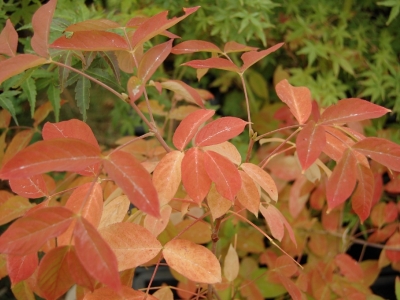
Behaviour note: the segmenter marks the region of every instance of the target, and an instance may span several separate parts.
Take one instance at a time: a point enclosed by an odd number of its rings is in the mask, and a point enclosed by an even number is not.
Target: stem
[[[244,92],[246,103],[247,112],[248,116],[249,128],[249,136],[251,137],[253,134],[251,119],[250,107],[249,102],[248,96],[247,89],[243,74],[242,73],[238,73],[241,79],[242,84]]]
[[[215,225],[213,228],[212,234],[211,236],[212,242],[212,246],[211,250],[214,255],[216,256],[217,247],[217,243],[219,239],[219,231],[223,220],[225,216],[225,213],[224,215],[220,217],[215,220]],[[208,288],[207,295],[207,299],[211,300],[212,299],[214,294],[216,295],[215,290],[214,292],[213,285],[209,283]]]
[[[154,134],[153,132],[149,132],[145,134],[135,138],[116,148],[108,154],[108,156],[117,151],[123,148],[136,141],[140,139],[143,139],[150,136],[153,136]]]
[[[255,140],[256,141],[258,141],[266,136],[267,136],[271,134],[285,130],[294,128],[298,128],[300,126],[298,125],[293,125],[289,126],[277,129],[263,134],[256,137]]]

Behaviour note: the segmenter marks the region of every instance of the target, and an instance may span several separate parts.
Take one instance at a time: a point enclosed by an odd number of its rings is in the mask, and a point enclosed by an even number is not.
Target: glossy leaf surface
[[[104,160],[104,167],[111,179],[115,181],[128,197],[131,202],[142,211],[156,217],[160,217],[159,210],[160,205],[157,192],[152,182],[152,179],[150,175],[142,165],[136,160],[134,156],[129,153],[121,151],[115,151],[108,157],[110,158]]]
[[[215,256],[211,251],[204,247],[182,239],[175,239],[165,244],[163,251],[164,258],[169,266],[192,281],[211,284],[221,282],[221,268],[219,262]]]
[[[73,217],[73,213],[67,209],[62,207],[51,207],[40,209],[12,223],[4,233],[0,237],[0,253],[9,253],[15,255],[26,255],[38,251],[43,244],[50,239],[56,237],[66,230],[72,221]]]
[[[248,123],[239,118],[233,117],[223,117],[213,121],[201,128],[195,138],[195,142],[197,146],[208,146],[222,143],[238,135],[243,132],[244,128]]]

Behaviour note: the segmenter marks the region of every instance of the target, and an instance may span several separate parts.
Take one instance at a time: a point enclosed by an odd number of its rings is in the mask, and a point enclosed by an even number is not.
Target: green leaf
[[[16,124],[18,125],[18,120],[17,122],[15,108],[10,98],[11,98],[16,95],[20,94],[20,92],[18,91],[6,91],[0,94],[0,106],[10,112]]]
[[[36,99],[37,93],[35,81],[30,77],[23,82],[21,86],[28,99],[30,105],[31,111],[31,117],[33,117],[35,109]]]
[[[399,300],[400,300],[400,277],[396,277],[395,286],[396,299]]]
[[[60,89],[61,93],[67,85],[67,81],[70,73],[71,72],[70,69],[69,69],[59,66],[59,75]],[[72,55],[73,57],[72,51],[68,51],[64,53],[61,60],[65,65],[71,66],[72,60]]]
[[[90,80],[85,77],[81,77],[78,81],[75,89],[77,105],[83,117],[83,121],[86,121],[87,118],[86,111],[89,107],[90,97],[90,89],[91,85]]]
[[[389,0],[385,1],[377,2],[377,4],[381,6],[392,7],[389,17],[386,23],[386,25],[389,25],[398,15],[400,11],[400,2],[397,0]]]
[[[60,91],[55,85],[51,83],[48,88],[47,90],[47,94],[51,103],[53,107],[56,122],[59,122],[60,104],[61,100],[60,95]]]

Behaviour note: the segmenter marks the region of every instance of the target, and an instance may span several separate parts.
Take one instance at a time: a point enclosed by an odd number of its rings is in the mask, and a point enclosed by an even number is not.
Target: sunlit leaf
[[[298,122],[300,124],[304,124],[308,119],[311,113],[312,108],[311,97],[311,93],[309,89],[305,87],[293,87],[286,79],[281,81],[276,85],[275,89],[278,96],[283,102],[287,104],[291,112]]]
[[[7,19],[5,27],[3,29],[0,34],[0,52],[1,54],[5,54],[11,57],[15,56],[16,54],[18,43],[18,35],[13,25],[9,19]]]
[[[35,252],[37,252],[46,241],[59,235],[66,230],[72,221],[73,217],[73,213],[67,209],[62,207],[50,207],[40,209],[22,218],[17,220],[9,226],[7,230],[0,236],[0,253],[10,253],[14,255],[26,255]]]
[[[29,54],[21,54],[2,61],[0,61],[0,84],[7,79],[12,77],[15,75],[19,74],[28,69],[45,64],[47,60],[41,57],[35,55]]]
[[[202,221],[196,221],[191,219],[187,219],[182,221],[175,225],[175,227],[178,232],[179,238],[198,244],[206,244],[210,242],[212,233],[210,224],[206,222]]]
[[[129,209],[130,203],[129,198],[125,195],[120,195],[109,202],[105,204],[101,218],[99,226],[99,228],[105,227],[109,225],[123,221],[124,217],[126,216]]]
[[[188,116],[184,118],[176,129],[173,138],[173,144],[177,149],[182,151],[190,141],[195,135],[202,124],[209,119],[215,114],[215,110],[200,109],[202,110],[197,110],[189,114]]]
[[[163,253],[165,260],[169,266],[192,281],[211,284],[221,282],[221,268],[218,260],[212,252],[206,248],[186,240],[178,239],[173,239],[164,246]]]
[[[12,284],[14,285],[20,281],[28,279],[34,272],[38,266],[39,261],[38,258],[38,254],[35,252],[30,254],[22,256],[14,255],[11,254],[7,255],[7,265],[8,275],[10,278]]]
[[[240,175],[235,165],[223,156],[215,152],[211,151],[206,151],[204,154],[204,162],[206,171],[211,180],[214,182],[217,190],[222,196],[232,201],[233,201],[235,197],[241,188],[241,184],[242,184]]]
[[[83,218],[78,218],[76,222],[74,233],[74,241],[76,249],[76,253],[85,270],[94,278],[108,286],[114,290],[119,290],[121,286],[118,270],[118,265],[116,257],[110,246],[106,243],[97,230],[87,221]]]
[[[328,204],[329,210],[331,210],[342,203],[349,198],[353,191],[356,184],[357,174],[356,159],[351,149],[347,149],[344,153],[343,156],[336,166],[328,180],[327,184],[326,193]]]
[[[238,135],[243,132],[244,128],[248,123],[239,118],[233,117],[223,117],[213,121],[201,128],[195,138],[195,142],[197,146],[208,146],[222,143]]]
[[[52,171],[70,171],[79,172],[89,166],[100,162],[99,150],[89,143],[75,139],[65,138],[37,142],[20,151],[3,166],[0,172],[0,178],[5,179],[27,177]]]
[[[164,286],[157,290],[153,295],[155,297],[159,300],[172,300],[175,298],[173,298],[174,296],[171,290],[168,286]]]
[[[324,124],[335,124],[339,125],[347,123],[378,118],[384,115],[390,111],[390,110],[378,105],[372,103],[368,101],[357,98],[349,98],[340,100],[337,104],[329,106],[322,114],[319,123]]]
[[[239,273],[239,258],[235,248],[232,247],[232,244],[230,244],[228,251],[225,257],[224,263],[224,267],[223,272],[224,270],[224,275],[228,281],[232,282],[236,279]]]
[[[55,248],[49,251],[42,259],[39,266],[37,278],[37,284],[41,291],[44,296],[48,299],[57,299],[67,292],[71,287],[74,283],[69,270],[68,265],[67,257],[69,249],[70,248],[67,246]]]
[[[104,160],[104,167],[110,178],[114,180],[117,184],[124,192],[132,203],[142,211],[156,217],[160,217],[159,208],[160,206],[157,192],[152,182],[151,176],[135,157],[129,153],[121,151],[114,151],[108,158]]]
[[[242,54],[241,58],[243,62],[243,64],[241,68],[240,69],[241,74],[254,64],[268,55],[273,52],[274,52],[284,45],[284,43],[279,43],[265,50],[259,51],[252,51]]]
[[[57,2],[57,0],[51,0],[45,4],[38,9],[34,14],[32,18],[32,25],[34,33],[31,42],[32,49],[39,55],[47,58],[49,57],[48,44],[50,30],[50,26],[52,21]]]
[[[206,151],[210,150],[215,152],[225,157],[235,164],[240,166],[242,160],[241,155],[235,146],[231,143],[227,141],[222,143],[209,146],[202,147],[203,150]]]
[[[114,252],[118,262],[118,271],[134,268],[145,263],[155,257],[159,253],[162,248],[162,245],[150,231],[139,225],[132,223],[125,222],[121,223],[116,223],[100,229],[100,233],[105,240]]]
[[[241,170],[239,170],[239,173],[241,177],[242,183],[241,188],[238,193],[237,195],[237,199],[243,206],[244,207],[256,216],[258,215],[259,206],[260,202],[260,193],[259,189],[252,179],[248,174]]]
[[[239,167],[243,168],[241,169],[246,172],[257,184],[261,186],[261,188],[265,190],[272,200],[277,201],[278,197],[278,190],[276,185],[274,181],[270,175],[267,172],[256,165],[249,163],[244,163]]]
[[[210,42],[198,40],[188,40],[190,41],[185,41],[173,47],[171,53],[176,54],[185,54],[197,52],[204,52],[221,53],[221,51],[217,46]]]
[[[200,60],[194,60],[187,62],[183,64],[182,65],[191,67],[197,69],[208,69],[212,68],[230,71],[238,73],[240,72],[240,70],[234,63],[229,60],[222,58],[208,58],[210,59]]]

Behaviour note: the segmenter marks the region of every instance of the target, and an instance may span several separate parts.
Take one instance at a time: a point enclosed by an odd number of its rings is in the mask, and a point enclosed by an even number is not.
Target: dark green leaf
[[[47,90],[47,94],[51,103],[53,107],[56,122],[59,122],[59,120],[60,104],[61,100],[60,95],[60,91],[55,85],[51,83],[48,88]]]
[[[91,85],[90,80],[85,77],[81,77],[78,81],[75,89],[77,105],[82,115],[84,122],[87,118],[86,111],[89,107],[90,97],[90,87]]]
[[[30,105],[31,111],[31,117],[33,117],[35,109],[36,100],[37,92],[36,87],[35,80],[30,77],[23,82],[21,86],[28,99]]]
[[[18,91],[6,91],[0,94],[0,106],[10,112],[16,124],[18,125],[18,120],[17,122],[15,108],[12,101],[13,96],[20,94],[20,92]]]

